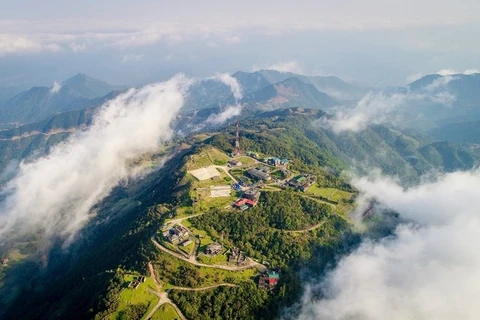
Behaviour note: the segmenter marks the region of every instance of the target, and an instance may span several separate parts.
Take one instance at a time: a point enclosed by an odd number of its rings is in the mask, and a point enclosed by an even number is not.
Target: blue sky
[[[180,71],[195,76],[204,76],[219,72],[249,71],[268,67],[319,75],[337,75],[349,81],[382,86],[403,84],[421,75],[444,69],[464,70],[480,68],[480,47],[476,35],[480,34],[480,24],[477,17],[480,7],[479,1],[465,0],[460,1],[404,0],[381,1],[377,0],[312,1],[134,1],[27,1],[4,2],[0,11],[0,86],[27,86],[61,81],[78,72],[83,72],[116,84],[139,84],[164,79]]]

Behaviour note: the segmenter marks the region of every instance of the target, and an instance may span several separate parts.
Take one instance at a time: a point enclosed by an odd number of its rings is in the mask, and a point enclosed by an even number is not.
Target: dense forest
[[[290,191],[279,191],[277,192],[264,192],[261,197],[259,205],[242,214],[233,214],[228,211],[216,209],[206,214],[192,219],[192,223],[198,228],[205,230],[215,238],[219,238],[223,234],[223,241],[232,246],[237,246],[244,250],[248,256],[256,257],[260,259],[266,258],[273,266],[283,268],[289,265],[306,261],[311,256],[314,245],[332,245],[348,227],[347,221],[341,216],[334,213],[330,206],[304,198]],[[300,236],[288,230],[301,230],[315,225],[320,224],[317,228]]]

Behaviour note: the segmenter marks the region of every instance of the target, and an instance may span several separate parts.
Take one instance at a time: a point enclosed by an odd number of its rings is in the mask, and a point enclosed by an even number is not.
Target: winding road
[[[205,264],[197,261],[195,255],[190,256],[190,258],[186,258],[186,257],[180,254],[170,250],[160,244],[152,237],[152,241],[157,248],[177,258],[190,263],[197,266],[204,267],[213,268],[231,271],[236,271],[249,269],[256,268],[262,271],[267,268],[261,264],[256,262],[249,258],[247,258],[249,262],[247,265],[243,266],[216,265]]]
[[[167,290],[167,292],[171,291],[172,290],[191,291],[202,291],[216,288],[221,287],[237,287],[237,285],[228,283],[219,283],[221,284],[210,285],[212,286],[200,287],[196,288],[186,287],[179,287],[175,286]]]

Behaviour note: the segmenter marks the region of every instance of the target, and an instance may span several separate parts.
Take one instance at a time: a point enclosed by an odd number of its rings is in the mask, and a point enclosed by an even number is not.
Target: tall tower
[[[241,154],[241,151],[239,139],[239,128],[238,119],[236,122],[236,129],[235,142],[235,146],[234,150],[233,155],[236,156]]]

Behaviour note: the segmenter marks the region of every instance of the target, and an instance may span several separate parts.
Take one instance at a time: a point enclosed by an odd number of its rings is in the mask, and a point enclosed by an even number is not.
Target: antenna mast
[[[234,153],[233,151],[234,156],[240,155],[241,153],[241,151],[239,139],[239,124],[237,119],[236,124],[236,131],[235,140],[235,144]]]

